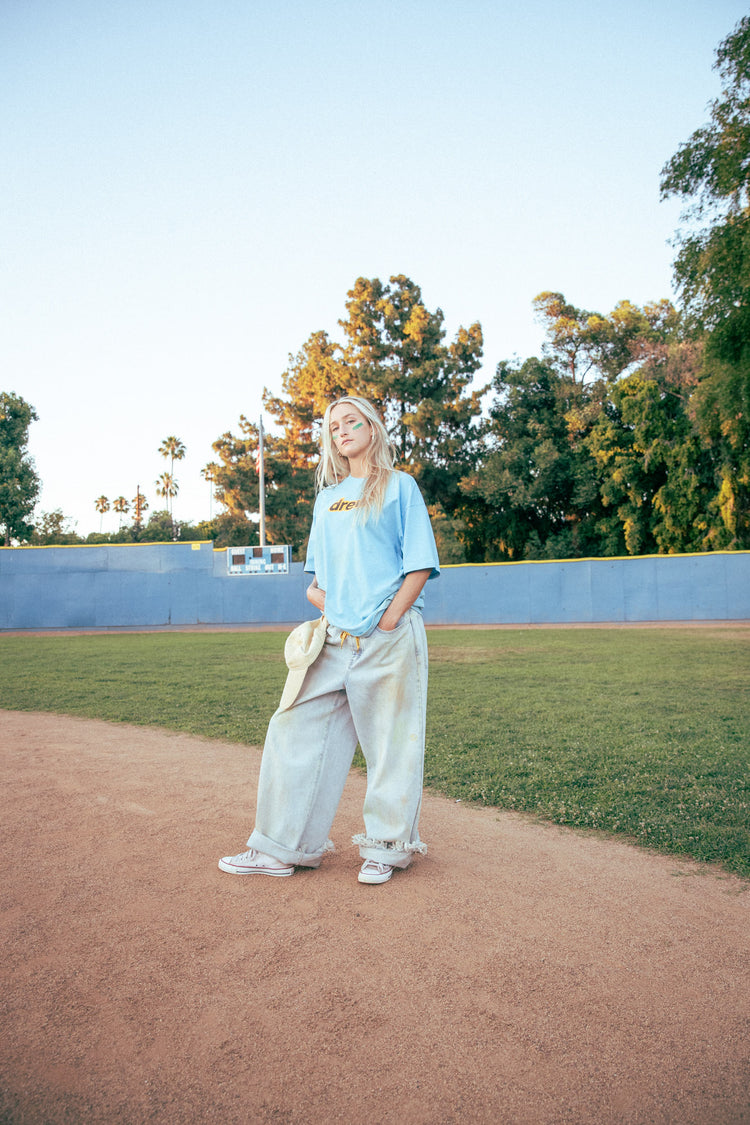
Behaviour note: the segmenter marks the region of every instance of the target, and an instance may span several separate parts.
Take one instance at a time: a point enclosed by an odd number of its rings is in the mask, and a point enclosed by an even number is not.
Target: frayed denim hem
[[[419,840],[415,842],[399,841],[386,841],[373,839],[363,834],[357,834],[352,837],[352,843],[359,847],[361,859],[372,859],[378,862],[387,863],[395,867],[404,868],[410,864],[414,854],[426,855],[427,851],[427,845]]]
[[[317,868],[325,855],[335,850],[333,842],[328,838],[320,850],[310,853],[297,849],[287,848],[254,829],[247,842],[247,846],[288,864],[313,868]]]

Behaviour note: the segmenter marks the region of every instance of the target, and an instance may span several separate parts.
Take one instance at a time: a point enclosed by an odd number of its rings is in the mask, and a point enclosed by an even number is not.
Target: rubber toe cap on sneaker
[[[367,884],[380,884],[389,880],[393,874],[393,866],[375,861],[371,860],[366,860],[361,869],[358,875],[358,881]]]
[[[256,853],[253,857],[247,853],[235,856],[226,856],[221,858],[218,863],[219,869],[227,873],[239,875],[248,875],[259,874],[277,877],[288,877],[294,873],[294,866],[280,865]]]

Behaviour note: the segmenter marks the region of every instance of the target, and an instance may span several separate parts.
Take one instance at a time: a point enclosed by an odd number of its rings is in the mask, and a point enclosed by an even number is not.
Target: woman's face
[[[371,425],[358,408],[351,404],[343,403],[332,408],[329,419],[331,437],[338,451],[351,462],[358,461],[363,455],[371,442]]]

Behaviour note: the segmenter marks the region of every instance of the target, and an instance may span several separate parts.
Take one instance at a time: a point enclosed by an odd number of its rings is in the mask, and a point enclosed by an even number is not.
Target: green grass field
[[[750,878],[750,633],[737,628],[647,629],[430,630],[431,671],[425,780],[429,788],[455,798],[529,812],[556,823],[620,834],[657,849],[716,863]],[[282,633],[156,633],[111,635],[0,637],[0,708],[49,711],[163,727],[215,738],[260,745],[285,679]]]

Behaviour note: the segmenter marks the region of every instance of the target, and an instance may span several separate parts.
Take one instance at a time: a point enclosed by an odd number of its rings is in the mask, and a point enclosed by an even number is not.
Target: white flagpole
[[[260,516],[259,535],[259,542],[261,547],[266,546],[265,531],[265,490],[264,467],[264,437],[262,416],[261,414],[259,429],[259,455],[258,464],[259,486],[259,512]]]

